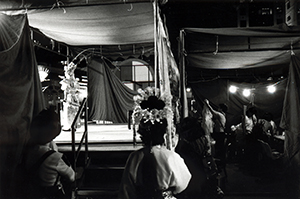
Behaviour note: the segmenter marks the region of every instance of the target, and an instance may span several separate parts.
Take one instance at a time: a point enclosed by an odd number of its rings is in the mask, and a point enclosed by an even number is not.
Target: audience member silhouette
[[[29,177],[28,182],[30,182],[32,190],[28,189],[28,198],[33,198],[37,199],[39,198],[48,199],[65,198],[68,194],[65,193],[63,185],[63,181],[72,183],[75,179],[75,173],[62,153],[58,152],[57,147],[53,139],[60,134],[61,128],[59,117],[51,108],[40,112],[33,120],[31,126],[31,137],[26,155],[25,156],[25,165],[28,176]]]
[[[167,149],[165,145],[165,139],[168,125],[167,120],[160,111],[164,111],[165,103],[157,98],[156,96],[150,96],[148,99],[141,102],[141,107],[134,111],[133,116],[142,117],[139,123],[138,132],[145,147],[131,153],[127,161],[120,186],[119,195],[119,199],[148,199],[173,198],[187,188],[191,177],[190,173],[182,158],[175,151]]]
[[[179,129],[180,140],[176,149],[177,152],[182,156],[190,171],[192,175],[191,180],[187,188],[184,192],[185,197],[192,199],[195,198],[222,198],[224,194],[218,186],[217,178],[218,174],[217,167],[212,156],[209,149],[210,149],[209,142],[201,125],[196,118],[188,117],[184,118],[180,124]]]

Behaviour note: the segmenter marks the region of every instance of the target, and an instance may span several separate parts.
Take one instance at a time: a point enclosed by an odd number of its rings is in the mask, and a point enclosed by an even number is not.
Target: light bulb
[[[232,85],[229,87],[229,91],[232,93],[235,93],[237,91],[237,87]]]
[[[243,94],[245,97],[249,97],[251,93],[250,89],[244,89],[243,92]]]
[[[276,91],[276,87],[273,85],[271,85],[267,87],[268,92],[270,93],[274,93]]]

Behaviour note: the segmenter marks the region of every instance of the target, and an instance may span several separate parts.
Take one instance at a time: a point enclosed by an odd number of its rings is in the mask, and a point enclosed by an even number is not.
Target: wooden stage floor
[[[137,146],[134,146],[133,137],[133,130],[128,128],[128,124],[101,124],[89,123],[87,128],[88,136],[89,150],[101,151],[110,150],[135,150],[141,146],[141,141],[137,133],[136,138]],[[61,131],[60,135],[57,136],[54,140],[62,151],[71,149],[72,135],[71,131]],[[80,141],[84,132],[84,124],[82,126],[76,129],[75,136],[75,143],[80,143]]]

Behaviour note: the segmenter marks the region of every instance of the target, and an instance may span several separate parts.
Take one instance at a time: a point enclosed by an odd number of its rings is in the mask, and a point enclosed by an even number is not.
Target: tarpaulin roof
[[[153,7],[151,3],[138,3],[133,5],[127,4],[101,5],[85,7],[70,7],[62,9],[59,8],[48,10],[32,12],[28,14],[29,22],[30,26],[38,29],[48,37],[53,39],[73,46],[92,45],[102,45],[125,44],[145,43],[154,41],[154,26]]]
[[[154,42],[154,10],[151,1],[118,1],[114,0],[98,1],[93,1],[86,3],[72,0],[61,3],[54,1],[26,1],[22,4],[2,2],[0,8],[8,14],[14,14],[22,11],[27,12],[30,26],[39,30],[48,37],[54,40],[73,46],[104,45],[111,45],[134,44]],[[27,8],[22,10],[14,10],[12,9]]]
[[[187,68],[192,67],[207,69],[247,69],[251,68],[264,67],[288,65],[290,60],[291,50],[293,50],[296,54],[300,52],[300,27],[289,27],[284,24],[272,27],[260,27],[238,28],[217,28],[213,29],[197,28],[184,28],[185,35],[184,39],[185,45],[187,64]]]
[[[61,1],[55,0],[2,0],[1,2],[0,9],[3,10],[11,10],[13,11],[27,9],[25,8],[32,9],[41,9],[59,7],[72,7],[96,5],[100,5],[119,4],[135,3],[144,2],[154,2],[151,0],[65,0]],[[167,2],[168,1],[159,1],[163,4]]]
[[[75,0],[58,1],[54,0],[3,0],[0,5],[0,12],[10,15],[15,15],[27,13],[30,27],[34,30],[32,36],[36,45],[43,49],[50,50],[54,52],[58,51],[59,54],[72,57],[85,50],[83,55],[102,56],[115,60],[120,58],[125,59],[129,57],[147,57],[147,59],[154,54],[154,10],[153,1],[149,0]],[[160,5],[167,1],[159,1]],[[68,53],[65,46],[70,47]]]

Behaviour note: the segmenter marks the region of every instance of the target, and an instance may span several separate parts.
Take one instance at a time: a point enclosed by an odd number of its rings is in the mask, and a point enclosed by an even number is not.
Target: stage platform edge
[[[87,129],[88,135],[89,151],[131,151],[136,150],[142,147],[141,141],[139,135],[135,135],[136,143],[134,144],[133,130],[128,128],[128,124],[102,124],[88,123]],[[62,130],[60,134],[54,140],[58,146],[60,151],[72,151],[72,131],[64,131]],[[84,125],[83,125],[76,129],[75,136],[75,142],[77,146],[81,139],[84,132]],[[81,150],[84,151],[84,145]]]

